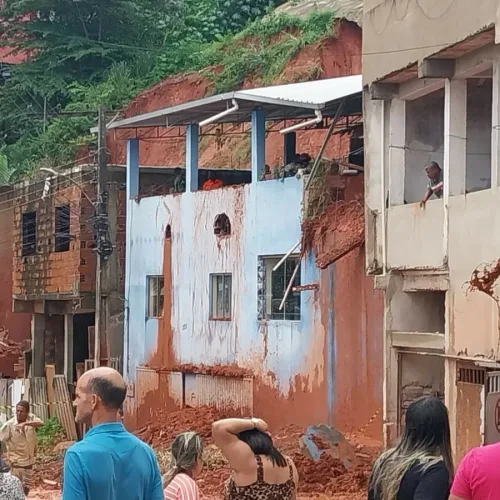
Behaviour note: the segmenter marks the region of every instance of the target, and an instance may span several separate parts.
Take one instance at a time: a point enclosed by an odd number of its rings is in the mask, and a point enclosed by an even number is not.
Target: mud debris
[[[295,425],[289,425],[275,431],[273,437],[276,447],[285,455],[290,457],[295,463],[300,477],[299,490],[299,498],[314,498],[355,499],[364,497],[373,460],[380,451],[377,447],[360,445],[356,446],[359,464],[347,470],[339,459],[325,452],[317,462],[303,455],[299,442],[306,429]],[[169,457],[168,450],[175,436],[183,431],[192,430],[203,436],[206,445],[204,461],[205,467],[198,480],[200,488],[207,499],[222,499],[225,484],[230,475],[228,464],[218,448],[214,445],[211,436],[211,425],[217,419],[233,416],[229,413],[221,412],[209,407],[201,408],[185,408],[181,410],[158,415],[156,422],[152,422],[139,429],[135,434],[155,449],[163,474],[168,464]],[[43,481],[55,481],[60,486],[62,466],[61,456],[46,460],[35,467],[35,486],[42,491],[52,488]],[[327,445],[321,442],[321,448]]]

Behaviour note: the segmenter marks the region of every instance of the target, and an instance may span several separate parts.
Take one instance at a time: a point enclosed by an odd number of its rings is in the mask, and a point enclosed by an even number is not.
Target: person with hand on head
[[[406,412],[404,433],[399,444],[381,455],[375,463],[368,485],[368,500],[447,500],[454,472],[451,450],[448,412],[445,406],[438,398],[430,397],[423,397],[411,403]]]
[[[26,401],[20,401],[16,406],[16,416],[4,423],[0,429],[0,441],[6,445],[7,451],[7,458],[10,464],[12,474],[20,480],[23,485],[25,494],[28,495],[30,490],[33,471],[33,467],[35,463],[36,447],[37,442],[36,429],[43,426],[42,420],[30,412],[30,404]]]
[[[171,455],[170,468],[163,480],[165,500],[200,500],[200,494],[195,479],[201,472],[203,467],[203,442],[201,438],[197,433],[191,432],[186,432],[177,436],[173,442],[171,448]]]
[[[232,476],[226,485],[225,500],[276,500],[296,500],[298,480],[298,474],[295,466],[291,459],[282,455],[274,446],[272,438],[267,431],[268,427],[265,421],[257,418],[247,419],[230,418],[215,422],[212,427],[212,433],[215,443],[228,461],[232,472]]]
[[[451,492],[450,500],[496,500],[500,499],[500,475],[499,471],[500,457],[500,443],[494,444],[472,449],[465,457],[462,461],[457,471]]]
[[[76,411],[76,422],[92,426],[83,439],[69,448],[64,457],[62,500],[164,500],[163,490],[159,466],[153,450],[146,444],[125,430],[119,416],[119,410],[125,399],[126,393],[126,385],[120,374],[114,369],[107,367],[99,367],[86,372],[78,379],[74,404]]]

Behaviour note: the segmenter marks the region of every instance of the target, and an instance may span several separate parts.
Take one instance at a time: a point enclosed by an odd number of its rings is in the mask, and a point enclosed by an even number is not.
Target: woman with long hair
[[[272,439],[267,430],[268,426],[261,418],[243,419],[232,418],[215,422],[212,427],[212,433],[215,443],[229,462],[233,474],[226,485],[225,500],[232,500],[295,500],[298,486],[298,473],[291,459],[283,456],[275,447]]]
[[[447,500],[454,473],[451,451],[449,422],[447,409],[439,399],[432,397],[423,397],[413,402],[407,410],[405,421],[405,429],[400,443],[394,448],[383,453],[376,462],[369,483],[368,500]]]
[[[186,432],[177,436],[173,442],[171,448],[171,460],[170,467],[163,479],[165,500],[199,500],[200,496],[198,487],[194,479],[201,473],[203,465],[202,457],[203,453],[203,442],[200,436],[193,432]]]

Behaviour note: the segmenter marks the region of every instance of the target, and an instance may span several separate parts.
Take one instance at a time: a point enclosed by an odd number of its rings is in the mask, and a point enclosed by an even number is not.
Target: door
[[[485,424],[485,444],[492,444],[500,442],[500,372],[491,372],[487,374],[487,390],[486,401]]]

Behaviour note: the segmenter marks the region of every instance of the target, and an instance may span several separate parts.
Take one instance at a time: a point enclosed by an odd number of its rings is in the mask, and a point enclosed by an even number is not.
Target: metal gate
[[[487,374],[487,390],[486,401],[485,424],[485,444],[491,444],[500,442],[500,371],[495,372],[491,372]]]

